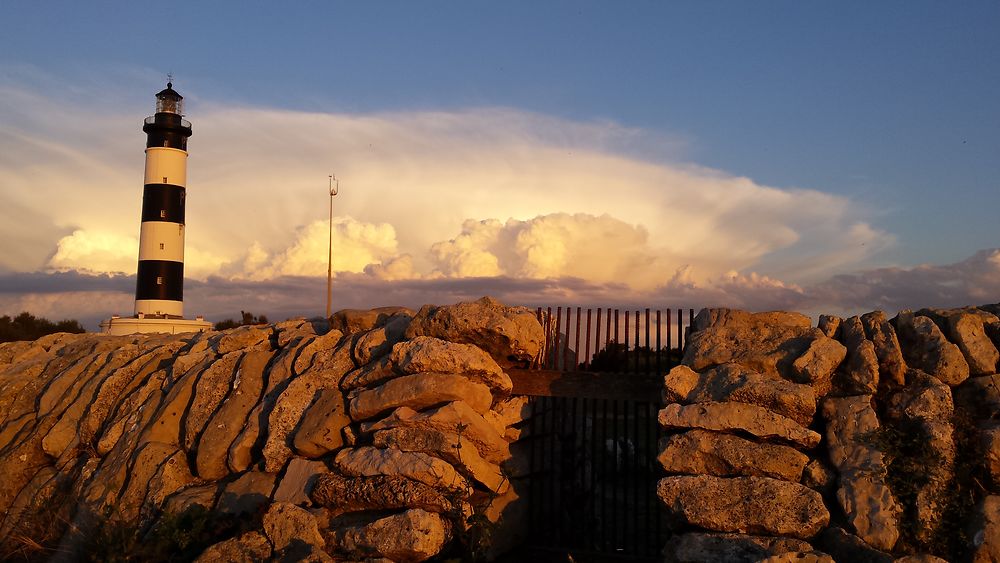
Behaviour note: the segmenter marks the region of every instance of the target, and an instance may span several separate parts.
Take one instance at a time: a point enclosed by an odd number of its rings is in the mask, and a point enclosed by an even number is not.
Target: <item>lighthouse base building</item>
[[[193,320],[183,318],[183,289],[187,142],[192,133],[191,124],[183,118],[182,105],[183,98],[168,81],[167,88],[158,93],[155,114],[145,119],[143,129],[147,135],[145,167],[134,314],[130,317],[114,316],[100,324],[102,332],[118,335],[155,332],[160,333],[177,333],[210,330],[212,325],[199,316]]]

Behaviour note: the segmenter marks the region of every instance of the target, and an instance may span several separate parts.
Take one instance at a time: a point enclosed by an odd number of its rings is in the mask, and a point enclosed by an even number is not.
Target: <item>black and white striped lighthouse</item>
[[[191,124],[183,116],[183,98],[168,81],[167,87],[156,94],[156,107],[154,115],[145,118],[142,130],[146,133],[145,166],[134,313],[132,318],[113,317],[109,320],[101,323],[102,329],[113,334],[126,334],[138,332],[188,332],[208,329],[212,326],[200,317],[194,320],[183,320],[184,245],[185,241],[185,207],[187,180],[187,140],[192,134]]]
[[[187,141],[192,134],[191,124],[183,118],[183,98],[168,81],[167,87],[156,94],[156,113],[144,120],[143,130],[147,135],[144,181],[135,301],[135,315],[158,318],[183,318],[184,247]]]

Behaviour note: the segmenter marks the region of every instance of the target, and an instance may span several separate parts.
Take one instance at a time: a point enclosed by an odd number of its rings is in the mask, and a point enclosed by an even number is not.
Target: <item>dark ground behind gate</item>
[[[530,370],[514,370],[514,394],[527,395],[532,408],[523,440],[529,451],[528,536],[525,550],[534,559],[566,560],[568,554],[578,561],[631,560],[657,560],[667,537],[663,509],[654,491],[662,470],[657,460],[660,431],[657,421],[663,374],[680,361],[687,327],[693,317],[694,309],[648,309],[642,310],[563,308],[536,310],[547,335],[545,352]]]

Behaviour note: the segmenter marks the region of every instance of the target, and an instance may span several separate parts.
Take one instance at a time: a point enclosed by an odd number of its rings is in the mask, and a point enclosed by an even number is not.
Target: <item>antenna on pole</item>
[[[339,191],[339,180],[333,175],[329,175],[329,218],[329,233],[328,256],[328,270],[327,289],[326,312],[326,318],[329,319],[331,315],[332,287],[332,239],[333,197],[337,195]]]

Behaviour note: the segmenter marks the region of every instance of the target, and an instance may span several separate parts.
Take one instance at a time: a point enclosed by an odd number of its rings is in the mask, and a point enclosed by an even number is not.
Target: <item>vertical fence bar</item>
[[[647,403],[645,409],[645,423],[647,451],[647,459],[646,470],[655,476],[657,461],[655,456],[658,452],[658,422],[656,418],[656,403]],[[647,553],[654,554],[661,548],[659,538],[659,527],[653,523],[658,522],[657,516],[659,512],[659,500],[655,493],[655,485],[648,491],[644,491],[647,497],[646,522],[646,535],[648,539],[646,545]]]
[[[635,312],[634,319],[635,331],[634,329],[635,343],[635,372],[640,373],[640,358],[641,352],[639,344],[640,334],[640,313],[637,309]]]
[[[573,371],[577,371],[580,364],[579,358],[580,350],[581,316],[582,308],[577,306],[576,313],[575,338]]]
[[[615,308],[614,313],[614,340],[616,343],[620,343],[619,322],[620,317],[619,310]]]
[[[661,363],[661,311],[657,308],[655,317],[656,321],[656,353],[655,357],[657,374],[663,374],[663,369]]]
[[[590,475],[588,493],[589,502],[588,507],[590,517],[588,521],[592,524],[598,522],[598,500],[599,496],[597,488],[598,479],[597,470],[598,466],[599,442],[597,438],[598,416],[598,406],[601,399],[591,399],[589,414],[591,422],[591,427],[590,440],[591,444],[589,465],[590,471]],[[596,530],[588,543],[588,547],[594,549],[598,549]],[[598,523],[597,528],[603,527]]]
[[[619,524],[619,489],[621,481],[620,469],[619,465],[620,461],[619,441],[618,410],[618,399],[612,400],[612,427],[613,455],[613,478],[608,480],[612,483],[612,548],[616,553],[619,546],[618,532]]]
[[[560,348],[561,335],[562,306],[557,307],[555,321],[554,345],[553,356],[553,364],[552,369],[556,370],[560,369],[559,361],[562,355]]]
[[[600,525],[601,533],[601,549],[607,549],[608,544],[607,535],[609,530],[607,514],[606,489],[609,483],[607,467],[607,457],[606,449],[608,430],[608,404],[609,398],[602,400],[602,431],[601,435],[602,439],[599,445],[601,456],[601,477],[598,483],[602,489],[599,493],[600,503],[601,521]]]
[[[607,310],[606,326],[605,343],[605,348],[611,340],[611,335],[612,309],[609,307]]]
[[[591,344],[591,321],[592,309],[588,308],[587,311],[587,316],[585,338],[585,354],[584,361],[585,369],[589,370],[591,362],[590,346]],[[599,325],[599,318],[598,323]]]
[[[552,311],[551,307],[548,307],[545,322],[545,360],[544,364],[546,369],[552,369],[552,346],[551,348],[552,340],[551,328]]]
[[[633,514],[632,525],[633,536],[631,543],[633,553],[637,554],[641,553],[640,547],[641,543],[641,537],[639,523],[639,515],[642,509],[643,495],[640,495],[641,485],[644,481],[641,477],[640,465],[639,460],[641,439],[640,438],[640,420],[639,413],[640,403],[636,401],[632,401],[632,408],[630,409],[633,420],[632,446],[633,444],[633,462],[631,484],[633,488],[633,510],[629,512]]]
[[[652,350],[650,339],[650,308],[645,308],[645,346],[647,350],[647,356],[645,373],[649,373],[653,366],[653,357],[649,354]]]
[[[630,364],[629,360],[630,356],[629,351],[629,340],[630,332],[629,328],[630,316],[628,311],[626,309],[624,317],[624,346],[623,355],[624,365],[623,372],[629,372]]]
[[[573,307],[566,307],[566,342],[563,348],[563,371],[576,371],[576,367],[570,367],[569,362],[569,326],[572,321],[573,311]],[[578,323],[581,319],[577,319]]]
[[[599,353],[602,348],[601,333],[601,328],[602,326],[601,319],[603,308],[597,308],[595,345],[594,352],[595,356]]]
[[[667,358],[667,369],[671,368],[673,366],[672,337],[672,325],[671,321],[672,317],[672,310],[668,308],[666,311],[666,324],[665,328],[666,336]]]

